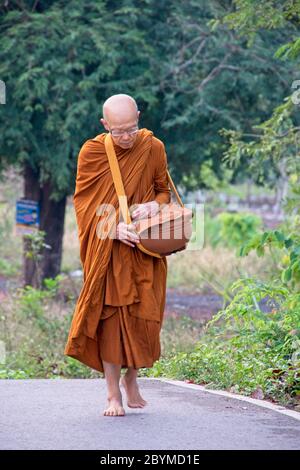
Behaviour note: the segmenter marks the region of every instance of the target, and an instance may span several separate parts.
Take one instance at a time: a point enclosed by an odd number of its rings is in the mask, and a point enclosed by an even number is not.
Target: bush
[[[230,248],[240,248],[242,244],[246,243],[256,234],[258,229],[262,227],[262,219],[257,215],[249,213],[235,213],[223,212],[214,218],[210,216],[206,216],[205,221],[205,238],[212,247],[216,247],[218,245]]]
[[[240,246],[247,241],[253,237],[253,236],[262,225],[262,221],[260,217],[254,214],[248,213],[227,213],[225,212],[218,215],[218,219],[220,222],[221,229],[220,232],[220,241],[224,246],[231,247],[235,248]]]
[[[160,361],[159,367],[161,374],[182,379],[188,379],[215,388],[222,388],[241,392],[247,395],[255,394],[258,389],[264,397],[277,400],[282,403],[292,403],[300,394],[300,293],[292,293],[281,283],[270,285],[262,283],[254,279],[244,279],[236,282],[232,287],[235,295],[231,303],[217,314],[213,318],[206,326],[204,334],[196,344],[193,352],[189,354],[185,353],[177,354],[166,362]]]

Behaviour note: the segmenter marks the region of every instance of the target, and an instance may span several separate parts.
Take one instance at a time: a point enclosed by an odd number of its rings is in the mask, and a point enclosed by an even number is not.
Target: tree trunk
[[[24,285],[30,285],[36,287],[41,287],[39,282],[49,277],[53,278],[60,272],[62,255],[62,248],[64,229],[65,210],[67,197],[65,196],[57,202],[49,198],[53,190],[51,183],[48,181],[40,185],[39,180],[39,174],[32,169],[27,163],[24,168],[24,194],[26,199],[31,199],[40,203],[40,222],[39,229],[46,232],[44,242],[52,248],[42,250],[42,257],[40,265],[40,276],[35,261],[25,256],[25,252],[30,250],[30,241],[23,238],[23,246],[24,250],[23,261],[23,265]]]
[[[40,201],[40,193],[39,178],[39,174],[32,169],[28,164],[25,164],[24,171],[24,198],[36,201]],[[30,285],[38,288],[38,279],[37,272],[34,260],[30,258],[26,257],[26,253],[30,250],[30,241],[23,237],[23,271],[24,285]]]
[[[53,278],[60,273],[62,256],[62,249],[64,229],[65,212],[67,197],[65,196],[58,201],[55,201],[50,198],[53,189],[50,182],[46,182],[42,187],[41,194],[40,230],[44,230],[46,232],[45,243],[51,247],[50,249],[45,249],[43,254],[42,269],[42,279],[49,278]]]

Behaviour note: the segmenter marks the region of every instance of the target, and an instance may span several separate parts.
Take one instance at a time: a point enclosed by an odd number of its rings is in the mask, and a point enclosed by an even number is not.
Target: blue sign
[[[16,201],[16,230],[17,234],[31,233],[39,228],[40,218],[40,211],[39,202],[27,199],[21,199]]]

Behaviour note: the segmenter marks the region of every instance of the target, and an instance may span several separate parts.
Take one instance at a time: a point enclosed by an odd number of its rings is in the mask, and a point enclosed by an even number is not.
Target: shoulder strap
[[[112,139],[110,133],[107,133],[105,137],[104,143],[110,166],[115,187],[119,198],[119,202],[120,208],[124,221],[129,224],[131,221],[130,214],[128,209],[127,200],[120,171],[119,164],[116,156]],[[167,171],[167,175],[171,188],[173,191],[180,206],[185,207],[178,193],[174,183],[168,170]],[[92,140],[98,140],[96,136],[96,138]]]
[[[167,174],[169,181],[169,182],[177,200],[180,206],[184,207],[184,205],[175,186],[175,185],[168,170],[167,169]]]
[[[118,161],[115,152],[113,144],[110,133],[108,133],[105,138],[105,147],[108,158],[111,171],[116,191],[118,196],[121,213],[126,224],[131,224],[131,219],[130,214],[128,209],[127,198],[125,192],[121,175]]]

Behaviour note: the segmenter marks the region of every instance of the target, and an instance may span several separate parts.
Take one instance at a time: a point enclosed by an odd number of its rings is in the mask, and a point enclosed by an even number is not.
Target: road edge
[[[293,418],[300,421],[300,413],[296,411],[291,410],[281,405],[277,405],[267,401],[263,400],[256,399],[243,395],[231,393],[223,390],[208,389],[204,386],[199,384],[195,384],[187,383],[182,381],[164,378],[150,377],[139,377],[138,380],[143,379],[150,379],[168,383],[179,386],[204,392],[222,396],[243,401],[265,408],[269,409]]]

